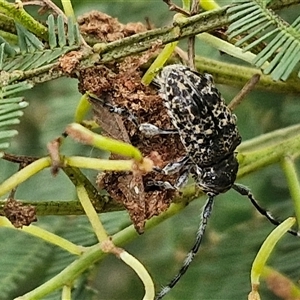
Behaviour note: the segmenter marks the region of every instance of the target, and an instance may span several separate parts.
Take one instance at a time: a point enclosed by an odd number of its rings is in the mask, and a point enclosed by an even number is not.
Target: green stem
[[[97,237],[99,242],[102,242],[108,239],[110,239],[109,238],[101,222],[97,213],[94,208],[84,187],[84,186],[80,185],[76,187],[78,197],[85,212],[88,218]]]
[[[298,136],[300,131],[300,124],[295,124],[297,125],[294,125],[283,128],[264,134],[243,142],[238,148],[238,152],[245,152],[249,153],[249,152],[258,150],[259,149],[274,145],[278,145],[278,143],[283,142],[290,139]]]
[[[187,11],[189,11],[190,7],[190,0],[182,0],[182,8]]]
[[[68,285],[64,285],[62,290],[62,294],[61,299],[66,300],[72,300],[71,294],[72,288],[72,286]]]
[[[108,196],[99,193],[95,187],[89,180],[78,168],[68,166],[63,168],[63,170],[71,181],[75,187],[79,185],[84,186],[93,205],[97,212],[110,211],[120,210],[120,206],[115,202],[111,199],[108,199]],[[76,214],[83,214],[84,212],[80,202],[76,201],[70,201],[70,213],[66,214],[71,214],[72,210]],[[63,202],[60,202],[62,206],[62,211],[66,207],[67,203]],[[52,202],[49,202],[52,203],[52,209],[56,205]]]
[[[65,157],[64,160],[64,164],[65,164],[72,167],[83,168],[93,169],[97,170],[116,171],[128,171],[132,170],[134,162],[133,160],[115,160],[101,159],[85,157],[73,156],[71,157]]]
[[[74,22],[76,22],[76,19],[75,14],[73,9],[72,4],[70,0],[61,0],[62,6],[63,6],[64,12],[67,17],[71,17]]]
[[[143,157],[140,151],[135,147],[130,144],[117,140],[97,134],[93,132],[79,124],[75,123],[69,124],[66,129],[66,132],[70,137],[79,142],[93,146],[99,149],[105,150],[113,153],[122,155],[130,157],[139,162],[142,162]]]
[[[151,48],[159,40],[163,45],[182,39],[226,25],[229,21],[226,15],[226,11],[230,6],[226,6],[217,10],[206,12],[190,17],[177,20],[172,26],[156,29],[133,35],[129,37],[106,44],[95,44],[93,49],[101,54],[100,62],[104,63],[131,55],[136,54]]]
[[[16,35],[17,31],[16,30],[15,23],[13,19],[3,14],[0,14],[0,25],[1,31],[2,31]]]
[[[294,206],[295,213],[298,224],[298,230],[300,230],[300,186],[299,179],[297,175],[297,173],[294,162],[290,156],[285,156],[282,161],[281,164],[283,170],[285,174],[289,188],[291,196]]]
[[[172,54],[178,43],[179,42],[172,42],[174,43],[167,44],[164,48],[159,54],[156,58],[155,60],[147,70],[143,77],[141,81],[144,85],[149,85],[152,81],[156,75],[157,73],[162,67]]]
[[[61,288],[66,284],[70,282],[73,282],[76,278],[93,264],[104,258],[108,254],[101,250],[98,244],[89,248],[86,252],[57,275],[45,283],[35,289],[24,295],[15,299],[16,300],[29,300],[40,299],[44,297],[54,291]],[[146,229],[148,230],[153,227],[165,220],[176,214],[181,210],[185,208],[186,204],[180,203],[178,204],[174,204],[164,213],[157,217],[152,218],[151,220],[146,223]],[[112,242],[117,246],[121,246],[139,236],[132,225],[115,234],[112,238]]]
[[[278,81],[275,82],[271,77],[272,76],[261,74],[261,73],[260,69],[249,67],[239,66],[239,65],[222,62],[201,56],[196,56],[196,67],[199,72],[206,72],[213,75],[215,82],[231,86],[239,87],[243,87],[248,80],[254,75],[257,74],[261,75],[260,80],[255,87],[257,89],[266,90],[283,93],[299,93],[300,91],[299,78],[290,78],[286,82]]]
[[[88,95],[86,94],[84,94],[81,98],[76,108],[74,119],[75,122],[77,123],[81,123],[83,120],[88,111],[90,110],[91,106],[91,105],[88,100]]]
[[[153,282],[151,277],[141,262],[139,261],[133,256],[126,251],[124,249],[120,254],[119,256],[121,260],[134,270],[143,283],[145,288],[145,294],[143,298],[143,300],[150,300],[154,299],[155,295],[155,291]]]
[[[133,35],[129,37],[106,44],[100,43],[94,45],[94,50],[101,54],[100,62],[103,63],[113,61],[117,59],[136,54],[151,48],[159,40],[162,44],[166,44],[204,32],[208,32],[226,25],[229,25],[229,21],[226,12],[230,5],[217,9],[199,14],[191,17],[183,18],[173,24],[173,26],[165,27],[151,30],[141,33]],[[269,8],[276,9],[298,4],[300,0],[286,0],[288,1],[272,2]],[[93,65],[95,61],[89,62]]]
[[[276,244],[280,239],[292,226],[295,222],[295,218],[288,218],[275,228],[266,239],[262,245],[256,257],[253,262],[251,272],[251,282],[252,286],[256,286],[259,285],[259,279],[262,273],[265,266],[266,262],[274,248]]]
[[[300,154],[300,125],[295,125],[289,127],[271,132],[242,143],[238,148],[238,157],[240,165],[238,174],[238,178],[242,177],[274,163],[280,162],[286,154],[296,156]],[[94,187],[78,169],[64,166],[63,170],[69,172],[68,176],[76,186],[80,181],[89,192],[89,196],[93,203],[97,212],[106,212],[119,210],[123,209],[117,204],[108,195],[100,195]],[[82,208],[79,202],[75,201],[51,201],[47,202],[37,201],[39,202],[24,201],[24,204],[29,204],[37,207],[37,215],[62,215],[83,214]],[[173,201],[180,202],[189,202],[197,198],[198,194],[194,185],[183,190],[184,194]],[[0,213],[3,212],[3,206],[6,201],[0,201]],[[4,183],[0,185],[0,192],[3,187]],[[187,195],[184,191],[188,190]]]
[[[7,16],[12,18],[13,19],[17,22],[21,24],[25,27],[30,31],[39,37],[45,40],[48,40],[48,32],[47,28],[37,21],[22,8],[15,4],[10,3],[4,0],[0,0],[0,12]]]
[[[84,211],[80,202],[76,200],[71,200],[67,201],[65,200],[59,201],[39,200],[35,201],[25,200],[15,199],[21,202],[25,205],[30,205],[35,207],[37,216],[45,216],[54,215],[58,216],[77,215],[83,215]],[[110,212],[124,210],[123,206],[117,203],[111,198],[107,195],[98,195],[98,202],[103,204],[99,204],[97,203],[94,205],[97,212],[102,213]],[[6,200],[0,200],[0,215],[5,215],[3,210]]]
[[[29,165],[25,167],[10,177],[0,185],[0,196],[1,196],[9,192],[18,185],[25,181],[29,178],[35,174],[48,167],[51,166],[51,160],[49,157],[45,157],[37,160]]]
[[[73,243],[59,236],[41,228],[37,226],[32,225],[28,226],[24,226],[22,229],[18,229],[14,227],[8,219],[4,217],[0,217],[0,226],[3,226],[11,228],[16,230],[23,231],[29,234],[37,237],[47,242],[57,246],[75,255],[80,255],[84,252],[83,251],[84,248]]]
[[[18,39],[17,35],[4,31],[0,30],[0,36],[4,39],[9,43],[15,45],[16,43],[17,45]]]
[[[300,133],[296,131],[294,136],[286,139],[279,140],[269,145],[264,146],[260,149],[247,152],[240,152],[238,155],[238,159],[241,165],[239,169],[238,176],[239,177],[243,176],[258,169],[280,161],[284,155],[288,153],[290,155],[295,157],[300,155]],[[273,132],[274,136],[276,135],[275,132]]]

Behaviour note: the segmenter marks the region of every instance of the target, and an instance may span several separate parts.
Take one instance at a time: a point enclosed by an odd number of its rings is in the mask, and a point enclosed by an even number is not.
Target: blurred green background
[[[245,299],[250,289],[250,272],[251,264],[261,244],[273,227],[268,221],[259,216],[248,200],[232,191],[218,196],[203,244],[192,266],[175,288],[165,299]],[[30,104],[18,127],[19,135],[13,142],[9,152],[17,154],[42,156],[47,154],[46,143],[61,134],[68,123],[72,122],[73,115],[80,96],[75,79],[63,78],[44,84],[38,85],[32,90],[26,93],[26,99]],[[7,229],[0,229],[0,266],[0,300],[12,299],[44,281],[58,272],[73,259],[59,249],[24,234]],[[142,262],[150,272],[158,288],[167,283],[176,274],[193,242],[198,225],[202,206],[205,200],[204,196],[190,204],[184,211],[128,244],[124,247]],[[255,90],[236,110],[240,132],[244,140],[290,125],[299,123],[300,109],[299,97]],[[81,281],[76,283],[73,299],[96,299],[100,300],[117,299],[127,300],[142,299],[143,287],[131,269],[111,255],[84,276]],[[173,15],[162,1],[78,1],[72,1],[77,16],[95,9],[117,18],[122,22],[144,22],[147,17],[155,27],[170,24]],[[279,166],[274,165],[238,181],[249,187],[261,204],[281,219],[293,214],[293,209],[285,178]],[[19,186],[16,198],[36,201],[43,200],[72,200],[76,198],[73,186],[62,172],[53,179],[48,169]],[[83,245],[92,245],[96,241],[85,217],[53,217],[40,218],[38,224]],[[299,240],[291,236],[286,236],[280,242],[269,262],[272,267],[286,274],[295,281],[299,280]],[[109,232],[113,233],[130,224],[126,212],[108,213],[103,217]],[[98,150],[67,141],[62,150],[66,154],[94,156],[100,155]],[[196,53],[227,62],[229,58],[197,40]],[[0,160],[0,178],[1,182],[16,171],[17,166]],[[238,93],[238,88],[218,85],[227,103]],[[267,290],[266,286],[262,283],[262,299],[279,299]],[[27,275],[10,277],[8,269],[19,268],[21,273]],[[292,9],[283,11],[282,16],[292,18],[298,11]],[[96,175],[94,171],[85,172],[94,182]],[[44,299],[60,299],[59,293],[55,293]],[[20,261],[9,261],[10,256],[18,255]],[[185,40],[180,45],[185,49]],[[222,1],[219,5],[224,5],[228,2]],[[62,261],[57,264],[56,258]],[[11,289],[11,281],[15,285]]]

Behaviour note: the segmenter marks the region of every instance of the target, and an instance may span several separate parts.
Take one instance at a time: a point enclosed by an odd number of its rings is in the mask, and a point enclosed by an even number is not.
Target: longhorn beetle
[[[186,183],[189,173],[193,177],[196,183],[208,196],[201,215],[201,221],[197,232],[195,241],[182,266],[176,276],[156,295],[156,300],[162,299],[176,284],[185,273],[190,265],[201,244],[212,209],[215,197],[220,193],[224,193],[232,188],[243,196],[247,196],[256,209],[272,223],[276,225],[281,224],[270,213],[260,206],[248,188],[235,183],[238,167],[235,149],[242,141],[236,125],[237,118],[226,105],[224,100],[215,86],[211,74],[200,74],[180,64],[175,64],[163,68],[160,74],[154,82],[159,88],[159,93],[175,130],[164,130],[148,123],[139,124],[136,117],[122,108],[116,107],[108,103],[102,103],[113,112],[127,116],[145,135],[150,136],[161,134],[178,134],[186,152],[185,156],[177,162],[167,164],[163,169],[155,168],[156,171],[167,175],[178,172],[180,176],[173,186],[168,182],[152,182],[151,185],[156,185],[162,188],[173,189],[178,189]],[[298,232],[289,229],[289,233],[300,236]]]

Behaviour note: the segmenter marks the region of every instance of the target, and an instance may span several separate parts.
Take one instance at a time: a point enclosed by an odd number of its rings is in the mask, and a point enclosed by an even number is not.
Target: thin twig
[[[47,7],[51,8],[53,11],[54,12],[58,15],[62,15],[65,23],[67,23],[67,17],[61,9],[55,4],[50,0],[43,0],[43,1]]]
[[[169,10],[171,11],[175,11],[187,16],[190,16],[190,13],[182,8],[173,3],[172,1],[168,0],[163,0],[163,2],[164,2],[169,6]]]
[[[24,155],[16,155],[4,152],[2,159],[15,163],[28,165],[29,164],[39,159],[39,157],[28,156]]]
[[[195,63],[195,36],[191,36],[188,40],[188,64],[191,69],[196,70]],[[190,11],[190,15],[192,16],[197,14],[199,11],[199,1],[197,0],[193,0],[191,3]]]
[[[244,86],[237,95],[233,98],[231,102],[229,103],[228,108],[233,111],[241,102],[246,96],[249,92],[253,90],[254,86],[259,82],[260,76],[259,74],[254,74],[251,78]]]

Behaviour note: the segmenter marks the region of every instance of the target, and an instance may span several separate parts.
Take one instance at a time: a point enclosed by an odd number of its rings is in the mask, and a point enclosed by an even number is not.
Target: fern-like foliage
[[[32,281],[37,280],[40,275],[36,276],[40,271],[51,253],[52,249],[47,243],[38,239],[20,232],[13,232],[11,228],[6,230],[1,230],[0,234],[1,240],[5,241],[5,243],[1,243],[0,248],[1,253],[5,253],[5,255],[1,255],[0,260],[1,267],[0,272],[0,287],[1,299],[13,299],[17,296],[28,291],[32,285]]]
[[[229,16],[229,20],[232,22],[228,30],[229,38],[243,36],[236,44],[236,46],[244,46],[244,51],[249,51],[263,42],[267,45],[264,48],[256,57],[253,63],[256,67],[262,67],[265,74],[270,74],[274,80],[286,80],[292,72],[297,66],[300,60],[300,16],[290,25],[276,14],[276,13],[267,7],[271,0],[243,0],[228,10]],[[300,71],[298,75],[300,78]]]
[[[23,97],[15,97],[16,93],[30,89],[33,85],[23,81],[23,82],[1,87],[0,90],[0,152],[10,146],[9,140],[14,137],[18,132],[10,127],[20,123],[19,119],[23,114],[23,109],[28,106],[28,103],[24,101]]]
[[[65,33],[64,22],[62,16],[58,16],[56,24],[53,15],[48,16],[48,28],[49,44],[46,44],[41,41],[33,34],[26,30],[21,24],[16,24],[18,39],[18,49],[16,50],[3,39],[0,39],[0,62],[1,70],[8,72],[19,70],[23,71],[37,69],[56,62],[59,57],[68,52],[79,47],[80,43],[80,35],[78,27],[78,24],[74,24],[69,18],[67,26],[67,33]]]
[[[10,128],[19,123],[19,119],[23,114],[22,110],[29,104],[21,97],[16,97],[16,94],[31,88],[33,84],[27,82],[24,78],[24,71],[28,71],[33,76],[39,74],[39,70],[53,64],[63,55],[71,50],[76,49],[80,46],[80,35],[78,25],[69,20],[65,31],[65,24],[62,16],[58,16],[57,22],[51,14],[48,18],[48,34],[49,38],[47,43],[43,42],[33,34],[27,30],[21,25],[16,23],[17,34],[18,38],[18,45],[10,45],[4,38],[0,36],[0,67],[1,71],[0,78],[0,152],[9,147],[9,140],[19,132]]]

